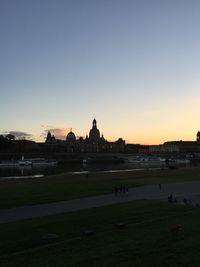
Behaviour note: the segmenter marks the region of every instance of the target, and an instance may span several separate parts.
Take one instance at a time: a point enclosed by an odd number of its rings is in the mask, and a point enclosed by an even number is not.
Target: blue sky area
[[[168,0],[55,0],[0,0],[0,107],[1,117],[0,132],[20,131],[31,135],[32,139],[42,141],[44,135],[49,128],[60,136],[65,136],[71,127],[77,136],[85,136],[91,127],[93,118],[96,117],[99,130],[109,140],[115,140],[122,136],[128,143],[157,144],[170,140],[194,140],[197,132],[200,128],[200,110],[199,106],[200,94],[200,33],[200,1]]]

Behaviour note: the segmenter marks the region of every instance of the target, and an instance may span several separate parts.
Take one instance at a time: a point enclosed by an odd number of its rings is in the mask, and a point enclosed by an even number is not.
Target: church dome
[[[76,140],[76,136],[75,135],[72,131],[72,130],[67,134],[66,139],[66,141],[75,141]]]

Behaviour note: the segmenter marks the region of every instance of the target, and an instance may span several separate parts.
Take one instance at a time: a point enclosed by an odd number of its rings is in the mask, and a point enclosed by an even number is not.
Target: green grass
[[[173,170],[154,170],[134,172],[106,173],[93,173],[86,177],[86,175],[77,175],[63,174],[45,177],[44,178],[14,179],[7,180],[1,179],[0,182],[0,209],[27,205],[52,202],[53,201],[59,201],[89,196],[104,194],[113,192],[113,188],[122,184],[128,187],[134,187],[149,184],[177,182],[192,180],[200,180],[200,168],[188,168]]]
[[[121,266],[154,267],[162,266],[167,267],[199,267],[200,257],[200,208],[192,208],[154,201],[135,201],[127,203],[63,214],[50,216],[38,219],[24,221],[0,225],[0,234],[1,238],[0,251],[0,257],[1,267],[23,266],[36,267],[40,267],[89,266]],[[183,229],[179,232],[171,232],[171,227],[177,224],[181,224]],[[41,237],[49,233],[58,235],[58,238],[45,240]],[[126,228],[120,230],[115,227],[115,224],[120,222],[126,223]],[[84,236],[83,232],[90,229],[95,231],[93,236]]]

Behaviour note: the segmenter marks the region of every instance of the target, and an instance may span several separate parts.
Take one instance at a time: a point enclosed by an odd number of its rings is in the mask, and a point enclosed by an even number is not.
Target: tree
[[[15,140],[15,136],[11,134],[7,134],[5,137],[6,139],[10,141]]]

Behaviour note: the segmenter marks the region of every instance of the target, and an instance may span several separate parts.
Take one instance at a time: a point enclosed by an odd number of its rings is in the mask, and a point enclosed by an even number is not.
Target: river
[[[148,169],[155,168],[164,168],[168,166],[165,163],[157,161],[159,162],[137,163],[139,164],[133,163],[118,163],[120,162],[114,163],[109,162],[99,163],[89,163],[85,164],[79,163],[70,163],[72,162],[64,163],[60,163],[54,166],[49,165],[21,166],[8,166],[0,167],[0,178],[17,178],[38,177],[45,176],[54,174],[67,173],[65,172],[71,173],[94,172],[108,172],[127,171],[131,171]]]

